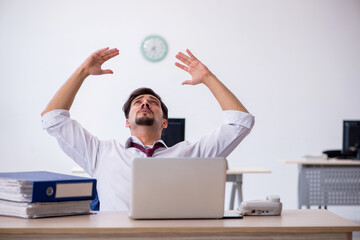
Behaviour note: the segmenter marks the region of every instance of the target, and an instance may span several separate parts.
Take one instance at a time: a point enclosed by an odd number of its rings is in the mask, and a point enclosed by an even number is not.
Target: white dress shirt
[[[144,146],[140,140],[134,136],[129,137],[124,145],[115,140],[111,140],[103,141],[92,135],[75,120],[71,119],[69,111],[60,109],[51,111],[43,115],[42,120],[43,129],[56,138],[62,150],[84,169],[89,175],[97,179],[97,187],[100,203],[100,210],[105,211],[129,211],[131,180],[131,164],[133,158],[146,158],[146,154],[140,150],[129,145],[132,141],[147,148],[153,146]],[[250,114],[239,111],[228,110],[224,112],[224,123],[211,133],[193,144],[187,141],[181,142],[171,147],[162,147],[154,151],[153,157],[227,157],[250,132],[254,124],[254,117]]]

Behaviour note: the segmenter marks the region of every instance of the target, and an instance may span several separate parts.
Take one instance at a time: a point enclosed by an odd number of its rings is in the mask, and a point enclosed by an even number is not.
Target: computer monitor
[[[163,140],[168,147],[170,147],[180,142],[185,140],[185,119],[183,118],[169,118],[168,121],[168,126],[167,128],[163,130],[161,139]]]
[[[360,160],[360,120],[344,120],[343,123],[343,147],[342,154],[343,154],[350,157],[349,158]]]

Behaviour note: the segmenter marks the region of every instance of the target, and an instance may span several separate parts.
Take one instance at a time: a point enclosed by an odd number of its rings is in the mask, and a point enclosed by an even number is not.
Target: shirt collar
[[[131,146],[131,142],[133,142],[139,144],[145,148],[149,148],[149,146],[143,144],[138,138],[134,136],[130,136],[126,141],[125,144],[125,148],[130,148]],[[168,148],[164,141],[160,139],[160,140],[155,141],[152,146],[150,146],[151,149],[155,144],[159,142],[163,144],[165,148]]]

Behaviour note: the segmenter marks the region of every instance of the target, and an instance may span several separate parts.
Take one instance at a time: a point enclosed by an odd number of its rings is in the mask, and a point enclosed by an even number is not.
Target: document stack
[[[33,172],[7,172],[0,173],[0,215],[12,216],[26,218],[34,218],[71,215],[86,214],[90,214],[90,202],[95,198],[96,188],[96,179],[75,176],[43,171],[37,171]]]

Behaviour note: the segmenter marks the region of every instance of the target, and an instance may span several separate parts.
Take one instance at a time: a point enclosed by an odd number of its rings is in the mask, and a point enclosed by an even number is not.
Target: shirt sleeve
[[[47,113],[42,116],[42,125],[43,129],[47,131],[51,136],[55,137],[59,145],[64,152],[77,163],[91,176],[93,176],[97,158],[97,154],[99,147],[99,141],[96,137],[92,135],[85,129],[76,121],[70,118],[70,114],[68,110],[57,109]]]
[[[251,131],[253,127],[255,122],[255,118],[252,114],[239,111],[231,110],[227,110],[223,112],[224,114],[224,123],[210,134],[204,137],[199,141],[195,143],[193,151],[198,151],[198,155],[201,157],[227,157],[240,143]]]

